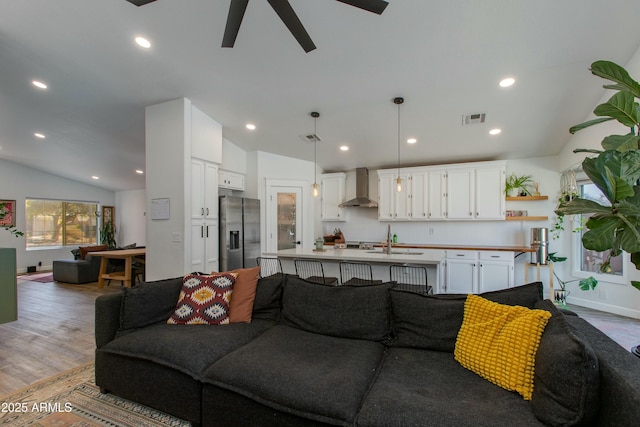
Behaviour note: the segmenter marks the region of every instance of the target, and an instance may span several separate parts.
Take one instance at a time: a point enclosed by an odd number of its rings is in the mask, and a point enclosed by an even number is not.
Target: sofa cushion
[[[464,319],[457,338],[454,354],[456,360],[463,366],[506,390],[515,391],[522,395],[525,400],[530,400],[533,389],[533,374],[535,363],[535,357],[542,333],[551,315],[548,311],[531,309],[519,306],[510,306],[496,303],[475,295],[469,295],[465,304]]]
[[[523,427],[543,425],[533,414],[529,403],[515,393],[507,391],[487,381],[463,367],[456,361],[451,353],[405,348],[388,348],[378,376],[366,398],[357,419],[357,425],[364,427],[410,426],[501,427]]]
[[[230,300],[232,296],[234,283],[237,277],[237,273],[220,273],[208,275],[192,274],[185,275],[175,311],[166,322],[170,324],[202,324],[217,325],[229,323],[228,313]]]
[[[279,320],[281,311],[281,301],[282,291],[287,279],[286,275],[268,277],[259,279],[256,288],[256,293],[253,306],[252,319],[273,320]]]
[[[254,320],[250,324],[242,323],[222,325],[214,327],[206,325],[171,325],[164,323],[159,323],[136,330],[132,330],[120,335],[110,342],[102,347],[101,351],[129,357],[147,360],[172,368],[185,373],[198,380],[202,379],[204,373],[214,362],[236,349],[249,342],[274,325],[273,321]]]
[[[334,337],[312,333],[283,325],[276,325],[254,340],[213,364],[206,374],[205,382],[240,394],[272,408],[330,424],[352,425],[363,399],[376,375],[384,353],[384,345],[375,342]]]
[[[182,277],[150,282],[146,282],[131,288],[124,288],[120,316],[120,331],[123,331],[143,327],[160,322],[166,322],[172,314],[174,312],[183,281]]]
[[[586,425],[593,421],[597,413],[599,404],[599,366],[597,356],[589,343],[581,338],[579,332],[570,326],[562,313],[548,299],[538,303],[538,308],[549,311],[552,316],[542,336],[536,358],[536,364],[534,376],[534,388],[531,403],[534,414],[542,421],[550,425],[572,426],[577,425]]]
[[[464,304],[468,295],[460,294],[447,294],[423,295],[396,289],[390,289],[392,308],[392,322],[393,332],[396,339],[391,343],[392,346],[418,348],[450,352],[454,351],[458,331],[462,324],[464,312]],[[516,305],[533,308],[536,302],[542,300],[542,282],[534,282],[529,284],[503,290],[488,292],[480,294],[483,298],[503,304]]]
[[[246,323],[251,322],[257,284],[258,283],[260,267],[231,270],[238,275],[233,288],[233,295],[229,305],[229,323],[245,322]]]
[[[84,260],[86,256],[89,252],[93,252],[104,251],[108,249],[108,245],[92,245],[94,246],[89,246],[79,247],[79,259]]]
[[[291,277],[284,289],[282,298],[283,310],[283,321],[288,325],[320,334],[346,338],[364,339],[378,341],[386,339],[390,336],[390,300],[388,291],[392,285],[391,283],[362,286],[331,286],[306,281],[297,277]]]

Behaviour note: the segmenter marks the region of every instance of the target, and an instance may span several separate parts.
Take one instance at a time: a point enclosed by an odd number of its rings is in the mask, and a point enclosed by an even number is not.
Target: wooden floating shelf
[[[522,196],[510,197],[506,197],[506,201],[526,201],[543,200],[547,200],[549,196],[543,195],[539,196]]]
[[[548,216],[515,216],[513,217],[505,217],[505,220],[510,221],[543,221],[548,220]]]

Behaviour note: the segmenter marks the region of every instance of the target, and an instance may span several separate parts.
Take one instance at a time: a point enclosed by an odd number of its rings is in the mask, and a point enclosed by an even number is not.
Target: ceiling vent
[[[486,113],[475,113],[471,114],[463,115],[462,120],[462,126],[481,124],[485,122]]]
[[[300,135],[299,136],[304,142],[313,143],[320,143],[323,141],[317,133],[310,133],[312,134]]]

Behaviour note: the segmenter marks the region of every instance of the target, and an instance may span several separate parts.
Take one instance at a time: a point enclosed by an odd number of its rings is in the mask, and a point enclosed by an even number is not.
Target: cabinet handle
[[[469,212],[469,216],[472,216],[472,212]]]
[[[206,229],[206,237],[209,238],[209,227],[207,224]]]
[[[479,214],[480,213],[476,212],[476,216],[479,216]]]
[[[201,215],[204,216],[204,208],[201,208]]]
[[[201,226],[201,238],[204,238],[204,226]]]
[[[206,214],[208,217],[209,213],[209,209],[207,206],[206,210]]]

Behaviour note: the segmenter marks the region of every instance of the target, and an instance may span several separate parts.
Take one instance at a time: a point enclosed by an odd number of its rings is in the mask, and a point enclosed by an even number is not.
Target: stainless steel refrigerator
[[[220,271],[226,271],[241,268],[253,267],[257,265],[256,259],[260,254],[260,200],[231,196],[219,196],[219,237]]]

